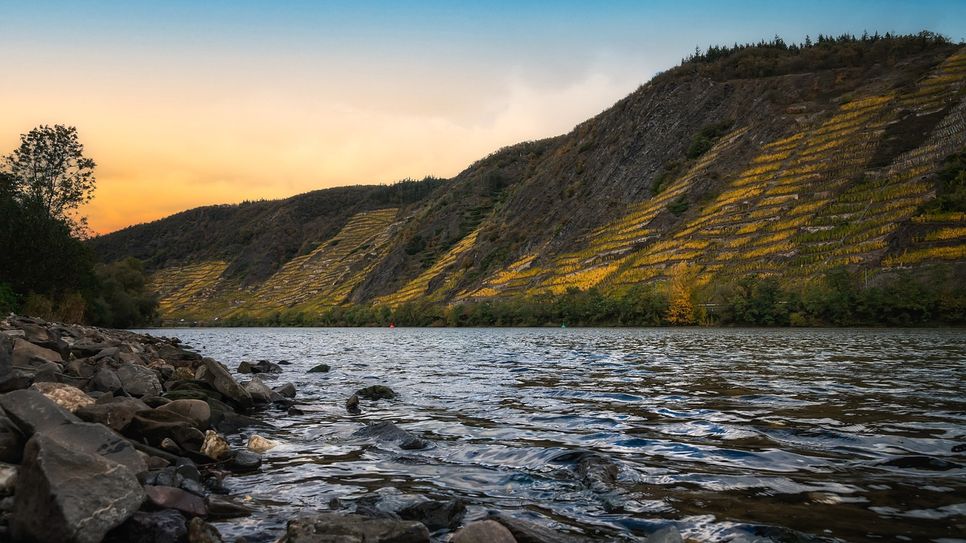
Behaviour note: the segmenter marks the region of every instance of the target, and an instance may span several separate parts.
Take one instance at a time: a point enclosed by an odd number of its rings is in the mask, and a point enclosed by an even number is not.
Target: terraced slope
[[[728,77],[746,69],[731,58],[700,66],[685,65],[660,76],[567,135],[501,149],[448,181],[430,180],[400,188],[370,187],[355,193],[319,191],[308,205],[297,197],[259,217],[298,217],[270,223],[289,242],[270,259],[257,250],[266,237],[255,231],[235,245],[202,243],[194,250],[154,243],[148,235],[183,225],[183,219],[138,227],[96,241],[106,255],[126,254],[121,242],[144,241],[166,317],[209,320],[234,316],[264,317],[280,311],[315,313],[332,307],[365,304],[396,306],[410,302],[449,304],[461,301],[507,299],[593,288],[617,295],[629,289],[686,275],[693,284],[716,286],[747,276],[774,276],[789,284],[807,282],[838,266],[861,271],[869,282],[900,270],[924,273],[937,266],[951,266],[955,277],[966,278],[966,217],[962,210],[937,209],[938,172],[949,157],[966,150],[966,49],[956,45],[883,42],[846,45],[880,60],[863,63],[844,53],[840,65],[828,60],[815,70],[803,70],[793,63],[768,76]],[[206,215],[204,225],[237,224],[245,214],[241,208],[217,209],[231,220]],[[827,45],[830,59],[845,45]]]

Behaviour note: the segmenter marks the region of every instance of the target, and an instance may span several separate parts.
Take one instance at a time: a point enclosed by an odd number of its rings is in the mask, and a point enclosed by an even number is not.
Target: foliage
[[[696,74],[721,80],[740,78],[763,77],[849,67],[866,67],[878,63],[893,63],[902,56],[939,48],[948,48],[952,46],[950,39],[938,34],[925,31],[916,34],[896,35],[891,33],[856,36],[849,34],[834,36],[819,35],[814,42],[808,36],[803,43],[789,44],[777,36],[773,40],[729,46],[709,46],[704,52],[697,48],[695,53],[685,58],[680,66],[666,73],[671,76]]]
[[[959,212],[966,212],[966,151],[962,151],[947,158],[944,162],[942,167],[936,176],[936,198],[928,202],[923,208],[923,212],[936,212],[940,213]]]
[[[20,146],[4,159],[6,169],[12,175],[14,195],[21,204],[41,209],[51,218],[69,222],[73,226],[77,226],[69,214],[77,208],[92,199],[95,182],[94,172],[95,162],[83,154],[83,146],[78,140],[76,128],[62,125],[42,125],[21,136]]]
[[[94,324],[112,327],[126,327],[147,325],[157,318],[158,300],[157,294],[150,291],[142,262],[134,258],[129,258],[109,264],[99,264],[96,269],[99,286],[97,297],[93,301],[91,312],[91,319]]]
[[[7,171],[0,172],[0,311],[16,310],[46,319],[67,322],[93,321],[99,324],[126,326],[140,322],[138,315],[154,315],[157,301],[145,295],[144,270],[132,261],[106,269],[113,271],[107,274],[95,272],[95,260],[91,251],[76,235],[78,225],[68,213],[91,197],[94,182],[93,171],[94,163],[82,155],[83,148],[77,141],[75,128],[57,125],[53,128],[42,126],[21,137],[21,145],[6,161]],[[140,284],[132,279],[132,271],[123,276],[119,271],[124,267],[140,270]],[[128,310],[126,295],[135,298],[137,311]],[[109,319],[100,319],[105,314],[114,315]]]
[[[714,144],[717,140],[728,132],[733,125],[733,121],[726,120],[703,127],[693,138],[686,155],[690,159],[696,159],[712,148]]]

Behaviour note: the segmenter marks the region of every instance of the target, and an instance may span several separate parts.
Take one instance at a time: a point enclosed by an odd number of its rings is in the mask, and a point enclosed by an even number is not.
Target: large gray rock
[[[30,439],[25,447],[23,464],[18,475],[17,493],[11,523],[14,539],[29,541],[76,543],[96,543],[101,541],[107,532],[119,525],[139,509],[144,499],[144,493],[134,474],[122,465],[99,456],[73,450],[44,435],[37,435]]]
[[[187,539],[187,520],[179,511],[170,509],[154,512],[136,512],[125,522],[108,534],[105,543],[184,543]]]
[[[81,407],[92,405],[95,400],[79,389],[68,384],[48,382],[41,382],[39,383],[34,383],[31,388],[36,389],[64,409],[74,414]]]
[[[63,358],[60,353],[34,344],[24,339],[16,338],[14,341],[14,346],[12,355],[13,365],[20,367],[30,367],[37,360],[59,364],[64,362]]]
[[[498,513],[491,514],[490,519],[498,522],[509,530],[516,540],[520,543],[586,543],[593,540],[588,538],[561,533],[546,527],[526,521]]]
[[[22,435],[6,417],[0,416],[0,462],[11,463],[19,463],[21,460],[22,451],[25,441]]]
[[[95,404],[79,408],[75,413],[79,418],[87,422],[102,424],[118,432],[123,432],[137,412],[149,410],[149,406],[139,399],[126,397],[118,397],[105,401],[99,401]]]
[[[272,401],[272,390],[260,379],[256,377],[243,385],[245,390],[248,392],[251,397],[253,402],[258,403],[268,403]]]
[[[158,396],[163,393],[163,389],[155,371],[149,368],[135,364],[124,364],[117,368],[115,372],[124,390],[133,396],[139,397],[146,396]]]
[[[207,516],[207,508],[203,498],[179,488],[168,486],[149,486],[144,486],[144,490],[150,502],[157,507],[167,509],[175,509],[192,516]]]
[[[116,372],[107,367],[102,367],[95,372],[92,377],[90,383],[90,389],[98,391],[114,393],[122,389],[122,384]]]
[[[485,520],[481,521],[473,522],[456,532],[451,540],[451,543],[518,543],[511,532],[507,528],[495,521],[491,520]]]
[[[0,406],[11,420],[24,435],[30,436],[39,430],[73,422],[80,422],[80,419],[62,408],[34,388],[9,392],[0,396]]]
[[[178,400],[174,400],[156,409],[173,412],[192,420],[195,426],[201,430],[205,430],[209,427],[211,416],[211,410],[209,404],[205,401],[194,399],[182,399]]]
[[[226,368],[211,358],[203,358],[204,367],[206,370],[206,379],[213,385],[216,390],[242,407],[250,407],[253,402],[252,398],[248,391],[239,384],[231,375]]]
[[[101,455],[107,459],[123,465],[135,474],[145,471],[147,467],[142,457],[128,440],[124,439],[103,425],[93,423],[78,422],[51,427],[41,430],[40,434],[57,441],[63,446],[79,452],[95,455]]]
[[[289,521],[283,543],[429,543],[429,530],[420,522],[389,519],[375,519],[359,515],[330,513],[323,513],[317,515],[299,518]]]

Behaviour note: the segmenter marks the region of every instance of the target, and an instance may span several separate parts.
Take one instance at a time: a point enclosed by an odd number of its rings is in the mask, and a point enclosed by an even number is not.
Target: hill
[[[235,321],[297,315],[301,322],[341,307],[435,305],[523,300],[591,289],[605,298],[618,298],[643,287],[684,288],[693,302],[713,304],[745,277],[775,278],[784,289],[806,285],[842,268],[873,285],[901,272],[916,277],[939,277],[949,289],[960,283],[966,254],[966,217],[962,196],[962,154],[966,143],[966,48],[927,33],[914,36],[821,37],[818,42],[793,47],[778,40],[746,46],[710,48],[657,77],[597,116],[562,136],[506,147],[478,161],[452,179],[322,190],[277,201],[200,208],[94,239],[90,244],[106,260],[136,255],[148,264],[167,320]]]

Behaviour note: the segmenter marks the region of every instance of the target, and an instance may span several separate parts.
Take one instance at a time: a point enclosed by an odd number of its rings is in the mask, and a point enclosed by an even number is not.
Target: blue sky
[[[325,186],[384,182],[426,175],[452,176],[472,161],[506,144],[559,134],[604,109],[700,46],[762,40],[779,34],[787,41],[801,41],[805,35],[932,30],[960,41],[966,38],[966,1],[755,1],[733,3],[700,1],[307,2],[231,1],[93,2],[0,2],[0,154],[15,147],[18,135],[43,122],[74,124],[99,165],[97,198],[88,210],[95,230],[104,231],[202,204],[284,196]]]

